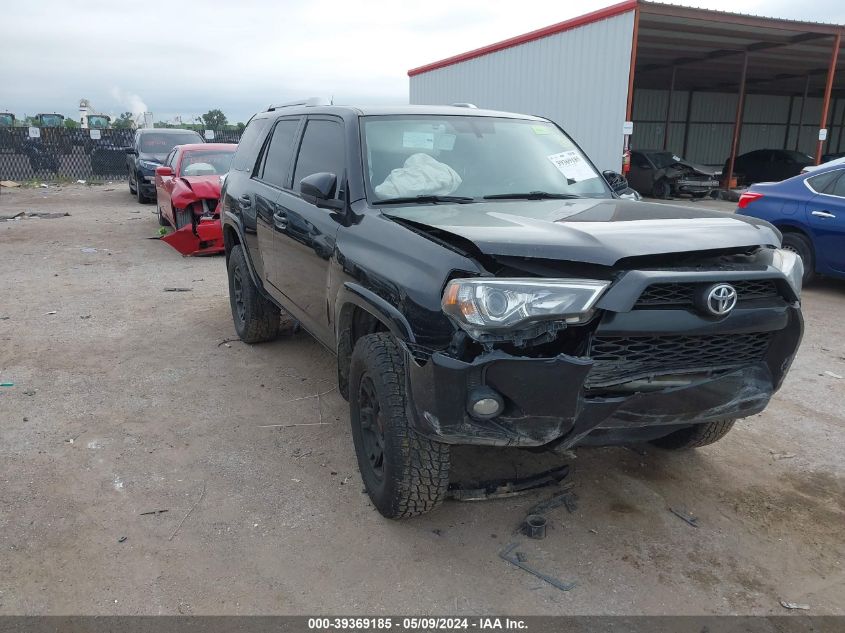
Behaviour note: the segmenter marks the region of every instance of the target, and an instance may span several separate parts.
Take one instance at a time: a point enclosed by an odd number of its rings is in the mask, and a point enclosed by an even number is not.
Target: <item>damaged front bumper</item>
[[[742,418],[761,412],[782,383],[801,338],[804,324],[797,304],[762,310],[737,310],[723,321],[702,323],[696,334],[742,335],[750,331],[766,333],[766,346],[755,360],[732,366],[730,360],[672,372],[659,372],[615,385],[594,387],[589,376],[596,362],[592,358],[561,355],[549,358],[523,357],[492,350],[466,362],[437,351],[422,360],[418,352],[406,351],[406,370],[411,418],[418,432],[444,443],[504,446],[541,446],[554,443],[562,448],[583,444],[612,444],[658,437],[687,425],[725,418]],[[610,313],[597,327],[595,335],[624,333],[629,337],[689,335],[689,323],[678,323],[676,311],[648,311],[652,313]],[[474,390],[483,385],[501,394],[506,405],[502,414],[492,419],[477,419],[469,414],[468,402]]]
[[[214,218],[199,218],[196,224],[188,224],[170,234],[162,236],[161,240],[169,245],[185,256],[197,256],[218,254],[223,253],[225,249],[223,241],[222,227],[219,217]]]

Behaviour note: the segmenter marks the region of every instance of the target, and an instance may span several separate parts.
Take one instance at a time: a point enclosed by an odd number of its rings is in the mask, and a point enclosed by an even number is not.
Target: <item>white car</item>
[[[838,165],[845,165],[845,156],[838,158],[833,160],[819,165],[813,165],[805,167],[801,172],[803,174],[812,172],[821,169]]]

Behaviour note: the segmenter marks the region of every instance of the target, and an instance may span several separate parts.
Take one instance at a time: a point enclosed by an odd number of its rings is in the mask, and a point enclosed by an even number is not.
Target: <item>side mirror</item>
[[[607,170],[603,172],[603,176],[608,184],[614,192],[618,194],[624,191],[629,187],[627,179],[623,175],[611,170]]]
[[[303,198],[319,207],[334,208],[341,208],[342,204],[334,199],[337,186],[337,177],[334,173],[321,172],[307,176],[300,181],[300,191]]]
[[[173,176],[173,171],[171,167],[167,166],[160,166],[155,169],[155,174],[158,176]]]

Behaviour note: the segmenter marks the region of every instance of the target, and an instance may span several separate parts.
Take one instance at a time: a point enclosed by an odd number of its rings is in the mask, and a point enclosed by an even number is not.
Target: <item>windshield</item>
[[[203,142],[197,133],[190,132],[175,134],[156,133],[148,134],[142,134],[140,141],[140,152],[148,154],[166,154],[177,145]]]
[[[47,114],[41,116],[41,125],[45,127],[58,127],[63,125],[63,121],[64,117],[60,115],[54,114]]]
[[[9,114],[0,114],[0,126],[13,126],[14,122],[14,117]]]
[[[517,119],[471,116],[382,116],[363,117],[363,147],[368,196],[375,201],[422,196],[444,196],[468,198],[472,201],[491,196],[540,193],[564,197],[611,197],[608,185],[570,138],[549,122]]]
[[[106,116],[88,116],[88,124],[90,128],[107,128],[110,122],[110,118]]]
[[[235,145],[231,151],[224,150],[210,151],[189,151],[184,153],[182,159],[180,168],[182,176],[221,175],[228,172],[234,155]]]
[[[682,158],[669,152],[656,152],[652,153],[649,153],[648,156],[657,169],[665,169],[681,161]]]

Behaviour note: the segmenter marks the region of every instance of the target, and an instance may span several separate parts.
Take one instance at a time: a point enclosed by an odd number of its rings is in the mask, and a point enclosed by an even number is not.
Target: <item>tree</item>
[[[240,133],[242,133],[243,132],[245,128],[245,124],[242,122],[238,122],[236,126],[236,130]]]
[[[213,109],[201,116],[202,122],[206,129],[222,130],[227,124],[227,119],[224,113],[219,109]]]
[[[66,118],[64,121],[64,127],[68,129],[76,129],[80,127],[78,122],[75,119],[71,118]]]
[[[134,125],[134,117],[133,113],[129,112],[124,112],[113,122],[113,128],[120,129],[131,129]]]

